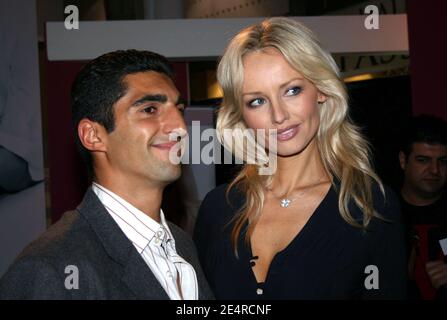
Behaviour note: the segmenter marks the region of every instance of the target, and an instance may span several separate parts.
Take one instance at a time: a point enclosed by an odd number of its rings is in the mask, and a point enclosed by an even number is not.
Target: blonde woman
[[[383,186],[370,164],[368,144],[348,116],[347,94],[336,65],[329,53],[324,50],[310,30],[290,18],[271,18],[243,30],[232,39],[221,60],[218,69],[218,79],[225,95],[218,115],[217,130],[224,145],[229,148],[231,144],[224,129],[241,129],[266,130],[265,140],[259,141],[256,150],[264,150],[255,163],[247,163],[231,184],[218,187],[207,195],[201,206],[194,235],[200,258],[209,282],[218,299],[334,299],[403,298],[405,294],[406,269],[403,230],[399,221],[400,212],[395,195]],[[260,174],[267,164],[266,155],[270,152],[276,152],[276,170],[269,175]],[[273,134],[276,148],[269,148],[268,140]],[[234,155],[248,159],[246,148],[242,155],[236,150]]]

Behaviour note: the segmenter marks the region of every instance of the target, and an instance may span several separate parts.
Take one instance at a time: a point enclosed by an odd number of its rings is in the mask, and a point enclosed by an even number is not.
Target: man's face
[[[157,72],[149,71],[127,75],[123,80],[127,87],[125,95],[118,100],[114,106],[115,129],[107,137],[107,158],[111,174],[123,176],[125,182],[130,179],[147,182],[151,184],[167,184],[179,178],[181,171],[180,165],[171,163],[169,159],[169,152],[176,142],[169,140],[169,135],[179,130],[185,132],[186,128],[182,113],[184,106],[179,101],[179,93],[171,79],[165,75]]]
[[[404,183],[420,194],[429,196],[439,193],[445,185],[447,178],[447,146],[439,144],[413,143],[411,153],[406,157],[402,152],[399,154],[401,167],[404,171],[405,179]]]

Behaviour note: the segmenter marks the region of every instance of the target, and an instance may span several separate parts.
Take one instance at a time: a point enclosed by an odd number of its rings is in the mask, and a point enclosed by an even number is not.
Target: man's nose
[[[184,120],[183,113],[176,107],[178,106],[169,106],[164,116],[164,126],[163,131],[167,134],[168,134],[175,131],[182,132],[186,132],[186,124]]]
[[[438,161],[435,160],[431,162],[430,166],[429,170],[430,168],[430,173],[435,174],[433,175],[438,175],[440,171],[439,165]]]

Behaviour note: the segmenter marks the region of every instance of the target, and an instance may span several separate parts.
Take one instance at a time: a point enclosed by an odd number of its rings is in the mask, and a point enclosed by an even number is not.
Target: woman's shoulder
[[[225,198],[225,195],[227,191],[228,187],[229,184],[227,182],[216,187],[207,193],[204,199],[204,201],[207,201],[221,199]]]
[[[232,187],[229,191],[228,189],[229,185],[230,184],[226,183],[218,186],[209,192],[207,194],[202,202],[200,209],[200,215],[208,215],[224,217],[229,216],[233,216],[236,211],[243,205],[244,201],[244,196],[236,187]],[[215,212],[220,212],[220,215],[216,215]]]
[[[376,213],[373,219],[378,221],[376,222],[401,222],[401,216],[399,199],[393,189],[386,184],[382,184],[382,187],[378,182],[373,182],[370,189],[372,198],[372,205],[375,212]],[[355,203],[354,199],[351,199],[349,207],[351,216],[358,222],[361,223],[364,218],[364,213],[362,209]],[[339,185],[336,189],[339,190]]]
[[[230,189],[228,189],[230,185],[229,183],[224,183],[209,191],[205,197],[204,201],[211,201],[216,204],[223,205],[229,205],[231,206],[241,204],[244,200],[244,196],[242,192],[235,186]]]

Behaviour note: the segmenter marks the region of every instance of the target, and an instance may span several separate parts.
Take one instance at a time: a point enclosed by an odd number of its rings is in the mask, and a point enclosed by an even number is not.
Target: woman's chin
[[[296,149],[294,150],[286,150],[282,151],[278,150],[277,156],[279,157],[286,158],[295,156],[301,153],[302,151],[302,149]]]
[[[278,143],[277,148],[277,156],[285,158],[290,157],[296,156],[304,151],[309,147],[310,143],[303,143],[302,141],[299,143],[295,142],[295,143],[286,144],[282,144]]]

